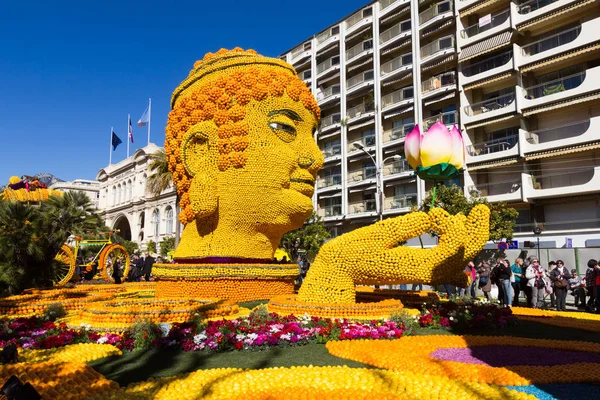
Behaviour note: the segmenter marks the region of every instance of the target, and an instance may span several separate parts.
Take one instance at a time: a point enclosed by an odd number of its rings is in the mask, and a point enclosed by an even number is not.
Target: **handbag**
[[[544,281],[545,283],[545,290],[548,295],[553,293],[553,289],[550,281]]]
[[[566,279],[557,279],[554,283],[554,287],[557,289],[562,289],[566,287],[567,287],[567,283]]]

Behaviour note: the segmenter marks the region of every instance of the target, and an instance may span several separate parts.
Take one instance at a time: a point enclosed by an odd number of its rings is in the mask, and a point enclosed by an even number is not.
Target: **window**
[[[153,210],[152,219],[153,233],[155,237],[158,237],[159,233],[160,218],[160,214],[158,209]]]
[[[453,46],[453,42],[452,37],[447,37],[439,40],[439,47],[440,49],[444,49],[449,48]]]
[[[120,183],[117,187],[117,204],[121,204],[121,193],[122,189]]]
[[[363,132],[361,136],[362,136],[364,145],[368,147],[375,146],[375,131],[371,129],[372,130],[367,130]]]
[[[331,59],[331,65],[338,65],[340,62],[340,56],[333,56]]]
[[[168,206],[165,213],[166,213],[166,233],[169,234],[174,232],[173,227],[173,209],[169,206]]]
[[[143,211],[140,215],[139,220],[139,225],[140,229],[143,229],[145,225],[145,214]]]
[[[402,32],[409,31],[411,28],[411,20],[407,20],[400,23],[400,31]]]
[[[376,177],[376,168],[372,161],[370,160],[363,163],[363,167],[364,175],[363,179],[368,179]]]
[[[334,26],[336,27],[331,28],[331,35],[335,35],[339,34],[340,30],[339,26]]]
[[[372,15],[372,8],[367,8],[362,11],[362,14],[363,18],[364,18],[368,17]]]
[[[130,201],[132,200],[132,192],[133,188],[132,186],[132,182],[133,181],[129,180],[127,185],[128,189],[127,199]]]
[[[116,205],[116,199],[117,201],[116,192],[116,188],[114,185],[112,188],[112,201],[111,205]]]
[[[124,181],[122,188],[123,193],[122,194],[122,202],[126,202],[128,200],[127,195],[128,190],[127,187],[126,183]]]
[[[372,80],[374,78],[374,74],[373,70],[369,70],[369,71],[364,72],[364,76],[363,76],[365,81],[368,80]]]
[[[403,98],[405,99],[409,99],[414,97],[414,92],[413,87],[409,87],[402,89],[403,91]]]
[[[401,58],[402,65],[407,65],[412,63],[412,53],[407,53],[409,54],[402,55]]]

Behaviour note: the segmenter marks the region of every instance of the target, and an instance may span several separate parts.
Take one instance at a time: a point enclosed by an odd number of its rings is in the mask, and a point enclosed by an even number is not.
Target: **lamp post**
[[[362,142],[357,141],[352,143],[353,147],[360,150],[366,154],[370,157],[376,169],[376,210],[380,222],[383,218],[383,191],[381,187],[381,170],[383,165],[388,159],[399,160],[403,158],[397,154],[386,158],[383,160],[381,166],[377,164],[375,159],[366,149]]]

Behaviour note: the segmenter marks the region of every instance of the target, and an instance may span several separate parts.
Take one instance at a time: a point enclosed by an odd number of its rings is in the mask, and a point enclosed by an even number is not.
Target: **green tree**
[[[147,242],[147,251],[151,253],[156,253],[157,251],[157,249],[156,242],[155,242],[152,240],[151,240]]]
[[[149,167],[151,173],[146,184],[146,190],[154,197],[159,196],[161,193],[172,185],[172,175],[169,169],[167,157],[165,150],[162,149],[152,155]],[[177,194],[175,212],[175,226],[176,230],[175,235],[175,248],[178,244],[180,235],[179,210],[179,197]]]
[[[313,260],[323,244],[330,236],[321,218],[314,211],[311,216],[300,229],[288,232],[282,237],[279,247],[285,249],[295,260],[298,255],[299,251],[305,251],[308,259]]]
[[[469,199],[457,185],[438,185],[436,189],[435,207],[440,207],[452,214],[462,213],[467,216],[472,208],[479,204],[484,204],[488,206],[491,212],[490,221],[490,240],[497,242],[504,239],[508,240],[512,239],[515,226],[518,215],[518,211],[502,202],[490,204],[487,199],[480,197],[476,192],[472,193]],[[432,197],[430,193],[423,201],[419,209],[426,212],[431,208]]]
[[[174,250],[175,246],[175,239],[173,236],[169,236],[162,239],[164,240],[160,242],[160,255],[165,256],[171,251]]]

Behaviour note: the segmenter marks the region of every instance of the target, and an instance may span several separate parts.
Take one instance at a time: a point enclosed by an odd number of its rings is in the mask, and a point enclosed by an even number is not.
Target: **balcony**
[[[514,24],[518,27],[541,16],[574,3],[576,3],[580,0],[532,0],[523,2],[519,5],[513,4],[510,6],[516,10],[512,13]]]
[[[414,93],[413,86],[397,90],[391,93],[382,96],[381,101],[382,112],[384,112],[403,105],[409,104],[413,101]]]
[[[292,50],[291,54],[290,63],[291,65],[297,64],[301,61],[311,56],[311,44],[312,43],[308,42],[298,46]]]
[[[335,126],[340,124],[341,120],[341,113],[338,112],[321,118],[320,129],[321,132],[325,130],[327,130],[334,127]]]
[[[340,29],[338,25],[327,30],[317,35],[316,38],[317,51],[319,51],[330,46],[330,45],[339,41],[339,33]]]
[[[476,42],[490,37],[511,27],[510,8],[507,9],[499,12],[490,16],[489,23],[480,23],[474,24],[460,31],[458,38],[458,46],[461,48],[472,44]]]
[[[391,60],[386,62],[381,65],[381,78],[385,79],[398,73],[402,71],[407,71],[412,69],[412,53],[408,53],[397,57]]]
[[[371,148],[375,147],[376,143],[376,136],[373,132],[373,134],[366,135],[356,139],[348,141],[348,155],[359,154],[364,154],[361,149],[356,149],[353,145],[353,143],[358,142],[364,146],[365,150],[369,150]]]
[[[418,206],[418,200],[417,193],[408,194],[395,196],[384,200],[384,214],[395,212],[408,211],[414,206]]]
[[[324,149],[322,149],[322,152],[325,158],[325,162],[328,162],[335,159],[340,157],[335,157],[341,155],[341,145],[338,143],[336,143],[330,146],[329,146]]]
[[[357,202],[350,203],[348,208],[349,214],[358,214],[371,213],[376,214],[377,210],[376,201],[375,199],[368,199]]]
[[[320,207],[320,205],[318,209],[318,215],[323,218],[335,217],[342,216],[342,205],[340,204],[335,204],[337,205],[332,205]]]
[[[477,184],[467,187],[467,192],[471,195],[476,194],[481,197],[485,197],[490,202],[499,202],[518,201],[522,200],[522,188],[523,180],[522,176],[518,179],[510,181],[497,182],[481,184]]]
[[[589,69],[585,71],[533,86],[524,89],[518,88],[523,97],[521,101],[521,109],[525,110],[534,107],[539,107],[552,102],[561,101],[577,96],[577,97],[588,94],[591,94],[600,90],[600,66]]]
[[[454,36],[448,36],[434,41],[424,46],[420,49],[421,59],[421,64],[423,64],[433,60],[444,56],[448,54],[455,53],[455,47],[454,49],[455,41]]]
[[[379,36],[379,41],[381,48],[383,48],[393,43],[402,38],[407,37],[411,35],[411,21],[410,19],[398,23],[386,30],[382,32]]]
[[[359,59],[373,52],[373,39],[367,39],[360,43],[347,50],[346,51],[346,63],[350,63]]]
[[[332,174],[334,175],[329,175],[318,179],[317,182],[317,186],[319,189],[328,188],[341,185],[342,181],[341,176],[341,174]]]
[[[373,70],[369,70],[359,74],[352,77],[346,81],[346,88],[348,92],[357,90],[360,88],[368,86],[373,84],[373,80],[374,76]]]
[[[432,25],[436,22],[449,18],[453,17],[453,3],[448,0],[435,4],[419,14],[419,22],[420,24],[419,29],[421,30],[427,27]]]
[[[462,11],[463,9],[468,8],[472,6],[477,3],[484,3],[484,1],[482,0],[455,0],[455,4],[456,8],[458,11]]]
[[[521,129],[519,133],[520,135],[521,150],[524,155],[554,149],[572,146],[576,146],[592,142],[600,141],[600,117],[593,117],[593,118],[544,129],[528,132]]]
[[[396,9],[401,5],[405,4],[409,4],[410,0],[379,0],[380,9],[379,7],[380,12],[379,13],[380,17],[384,16]]]
[[[328,87],[317,93],[317,101],[320,106],[326,104],[335,99],[340,99],[340,93],[341,85],[337,84]]]
[[[414,123],[408,123],[401,126],[394,127],[385,131],[384,130],[383,138],[384,146],[389,143],[390,145],[394,142],[399,141],[405,138],[408,133],[414,128]]]
[[[413,170],[405,159],[395,160],[392,162],[384,164],[383,169],[383,174],[384,178],[402,174],[405,175],[412,175],[414,171]]]
[[[525,174],[524,185],[524,200],[533,199],[551,198],[560,196],[581,195],[598,193],[600,190],[600,166],[592,166],[584,170],[580,165],[575,172],[544,174],[540,176],[534,176]]]
[[[517,224],[514,229],[514,233],[520,233],[531,234],[535,227],[541,227],[544,232],[549,232],[570,231],[577,230],[579,234],[583,230],[598,230],[600,227],[600,218],[593,219],[586,219],[562,221],[555,221],[534,223],[522,224]]]
[[[600,30],[594,25],[597,21],[591,20],[577,26],[573,27],[523,46],[520,53],[517,58],[517,66],[521,67],[530,64],[543,60],[550,57],[554,57],[560,54],[578,49],[600,40]]]
[[[423,119],[423,132],[424,132],[437,122],[441,122],[448,127],[452,127],[453,125],[458,124],[457,117],[457,111],[451,111],[442,113]]]
[[[361,119],[361,117],[368,117],[373,115],[374,111],[374,103],[362,103],[347,109],[347,117],[349,122],[356,120]]]
[[[357,12],[350,17],[345,21],[346,35],[348,35],[355,31],[361,27],[372,23],[372,9],[370,6],[369,8],[365,8]]]
[[[426,98],[438,95],[448,91],[452,91],[456,89],[456,77],[454,72],[447,73],[432,77],[422,82],[422,90],[423,98]]]
[[[371,183],[375,182],[377,174],[376,166],[369,166],[356,171],[349,172],[349,186],[353,186],[355,185]]]
[[[519,135],[515,134],[499,139],[490,140],[474,144],[467,147],[467,164],[483,162],[519,155]]]
[[[321,63],[317,65],[317,77],[321,77],[325,75],[330,72],[334,71],[339,70],[340,66],[340,57],[338,56],[334,56]]]
[[[502,73],[510,71],[515,69],[514,64],[513,49],[505,52],[463,67],[459,66],[459,81],[462,86],[488,78]]]
[[[466,125],[483,120],[489,119],[516,112],[517,110],[515,98],[515,93],[508,93],[463,107],[464,113],[462,122]]]

